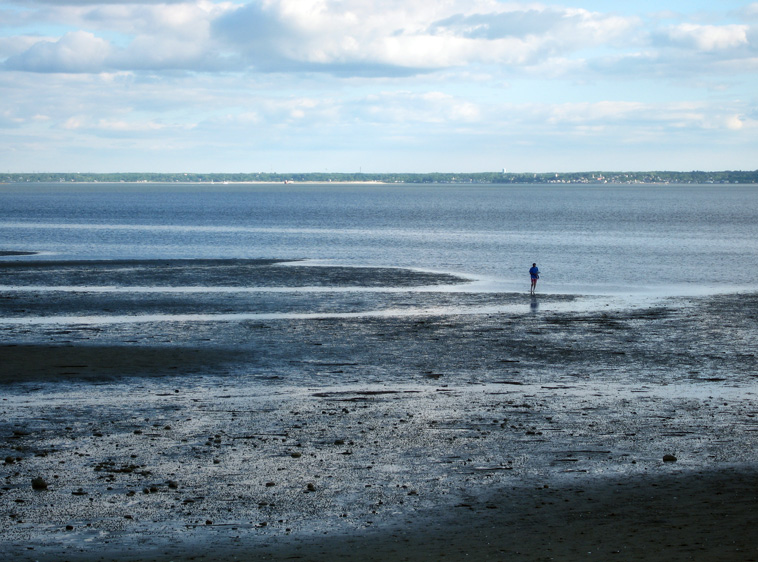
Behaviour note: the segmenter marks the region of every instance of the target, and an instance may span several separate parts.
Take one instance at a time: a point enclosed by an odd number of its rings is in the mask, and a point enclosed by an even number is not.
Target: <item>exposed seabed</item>
[[[286,560],[502,559],[757,560],[758,473],[756,469],[758,294],[736,294],[666,299],[639,306],[587,306],[593,299],[577,296],[447,291],[463,281],[452,276],[395,269],[281,267],[276,261],[183,261],[32,264],[3,262],[0,295],[0,413],[0,453],[5,460],[0,505],[3,552],[17,560]]]

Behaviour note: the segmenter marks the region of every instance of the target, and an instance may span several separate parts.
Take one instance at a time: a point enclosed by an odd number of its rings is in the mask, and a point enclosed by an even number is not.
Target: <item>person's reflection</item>
[[[531,312],[535,313],[538,311],[539,305],[538,298],[537,300],[536,296],[532,295],[531,300],[530,306]]]

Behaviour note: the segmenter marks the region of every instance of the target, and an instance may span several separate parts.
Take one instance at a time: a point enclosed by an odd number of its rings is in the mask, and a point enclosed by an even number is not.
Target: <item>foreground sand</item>
[[[414,287],[460,282],[452,277],[401,271],[295,267],[259,262],[7,265],[3,270],[5,290],[0,291],[2,487],[0,509],[2,551],[17,560],[758,560],[757,375],[755,352],[758,342],[757,295],[731,295],[671,301],[635,309],[595,308],[566,296],[541,296],[538,305],[523,295],[452,293],[445,289],[417,292]],[[186,317],[176,320],[31,322],[41,316],[233,314],[224,321]],[[111,293],[96,286],[186,286],[194,282],[199,291]],[[39,285],[80,286],[82,291],[19,289]],[[350,316],[352,312],[393,310],[385,316]],[[289,287],[284,293],[255,291],[249,287]],[[201,290],[220,286],[241,288],[240,293]],[[313,286],[341,287],[340,293],[312,291]],[[33,490],[32,479],[41,477],[47,489]],[[310,313],[335,311],[348,315],[312,317]],[[241,315],[252,310],[274,315],[258,318]]]

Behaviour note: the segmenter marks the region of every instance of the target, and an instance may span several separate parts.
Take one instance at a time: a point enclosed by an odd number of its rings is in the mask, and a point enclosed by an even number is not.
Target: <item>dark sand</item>
[[[22,560],[758,560],[757,368],[758,294],[668,300],[636,309],[617,309],[568,296],[540,295],[537,307],[526,295],[449,292],[454,277],[392,269],[317,268],[266,261],[182,261],[171,262],[67,263],[3,262],[0,296],[0,460],[0,540],[4,557]],[[351,313],[392,309],[388,316],[160,321],[39,323],[39,317],[142,314]],[[108,292],[97,288],[111,285],[142,287],[238,287],[241,292]],[[22,289],[31,286],[80,286],[82,291]],[[465,313],[507,303],[506,312]],[[342,292],[313,292],[312,287],[341,287]],[[283,292],[257,292],[250,287],[294,289]],[[47,490],[34,490],[33,478],[43,478]]]

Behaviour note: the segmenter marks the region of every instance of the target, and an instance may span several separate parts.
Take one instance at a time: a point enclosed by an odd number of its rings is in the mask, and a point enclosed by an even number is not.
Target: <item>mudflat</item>
[[[758,368],[758,294],[740,294],[660,300],[648,306],[614,308],[572,295],[526,295],[467,292],[465,282],[452,276],[396,269],[311,267],[268,260],[180,262],[3,262],[0,295],[0,439],[2,470],[0,541],[7,556],[20,560],[758,560],[758,465],[756,461]]]

